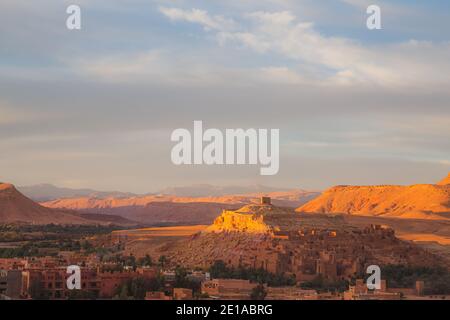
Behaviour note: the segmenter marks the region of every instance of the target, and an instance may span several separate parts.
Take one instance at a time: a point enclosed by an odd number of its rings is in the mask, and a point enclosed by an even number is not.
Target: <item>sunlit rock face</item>
[[[449,172],[448,176],[443,179],[439,182],[436,184],[441,185],[446,185],[450,186],[450,174]]]
[[[320,196],[297,209],[297,212],[348,214],[366,216],[376,216],[417,219],[450,220],[450,176],[435,184],[419,184],[408,186],[392,185],[370,186],[339,186],[333,187],[327,190]]]
[[[47,208],[38,204],[25,196],[16,189],[12,184],[6,183],[0,183],[0,224],[14,223],[39,225],[52,224],[77,225],[82,224],[91,224],[96,225],[114,223],[119,225],[136,224],[132,222],[120,217],[103,215],[101,216],[93,214],[91,215],[81,215],[76,212],[68,210]]]
[[[221,232],[225,231],[234,232],[259,233],[272,233],[274,229],[266,220],[265,217],[278,214],[292,213],[292,210],[279,208],[272,206],[269,200],[268,204],[255,204],[247,205],[237,210],[224,210],[220,216],[216,218],[213,224],[205,230],[208,232]]]

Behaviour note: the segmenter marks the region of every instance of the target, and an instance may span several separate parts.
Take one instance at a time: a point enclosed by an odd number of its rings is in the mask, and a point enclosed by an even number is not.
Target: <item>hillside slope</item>
[[[90,212],[102,214],[112,214],[121,216],[138,222],[156,224],[167,223],[190,224],[208,224],[212,222],[219,212],[223,209],[235,209],[247,203],[256,203],[260,201],[261,193],[251,193],[253,194],[231,195],[208,197],[182,197],[170,195],[149,195],[137,197],[121,198],[114,198],[112,197],[104,199],[88,197],[55,200],[41,203],[44,206],[52,208],[76,210],[80,212]],[[317,192],[311,192],[300,190],[273,192],[263,194],[272,197],[273,204],[295,208],[320,194]]]
[[[450,219],[450,184],[445,184],[446,179],[435,185],[427,184],[420,184],[408,186],[397,186],[393,185],[377,186],[339,186],[333,187],[327,190],[320,196],[297,209],[296,212],[325,213],[337,213],[358,215],[424,219]]]
[[[4,183],[0,183],[0,224],[9,223],[40,224],[88,224],[119,224],[123,225],[132,224],[136,224],[120,217],[110,216],[87,215],[76,212],[72,212],[67,210],[61,210],[44,207],[36,203],[19,192],[12,184]]]
[[[231,267],[262,268],[274,273],[290,273],[295,275],[298,281],[310,280],[321,274],[332,279],[350,278],[357,272],[364,270],[366,265],[375,264],[381,265],[394,264],[404,264],[422,266],[443,265],[447,262],[413,244],[399,240],[392,229],[381,225],[368,225],[357,227],[346,222],[345,217],[340,215],[308,214],[299,214],[288,208],[282,208],[271,205],[260,205],[250,204],[236,210],[225,210],[215,220],[213,224],[190,236],[183,239],[163,243],[148,238],[140,240],[135,237],[130,237],[126,247],[127,254],[143,255],[150,254],[156,258],[164,254],[172,264],[206,268],[212,265],[215,261],[221,260]],[[321,268],[315,268],[319,260]]]

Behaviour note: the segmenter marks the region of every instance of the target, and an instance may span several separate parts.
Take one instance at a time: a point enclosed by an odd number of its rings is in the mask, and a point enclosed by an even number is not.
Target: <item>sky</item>
[[[22,185],[49,183],[65,187],[138,192],[153,192],[166,187],[200,184],[225,185],[265,185],[287,188],[323,189],[336,184],[404,184],[436,182],[450,171],[450,1],[300,0],[229,0],[225,1],[91,0],[1,0],[0,8],[0,180]],[[202,120],[206,128],[280,128],[280,170],[276,176],[260,176],[260,165],[221,166],[175,166],[170,159],[172,130],[179,128],[192,129],[194,120]],[[66,27],[66,8],[72,4],[81,6],[81,30],[70,31]],[[381,7],[382,30],[368,30],[366,9],[372,3]]]

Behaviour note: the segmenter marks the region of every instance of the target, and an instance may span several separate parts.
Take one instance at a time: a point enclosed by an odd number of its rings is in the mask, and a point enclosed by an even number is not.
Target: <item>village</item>
[[[369,290],[363,279],[358,279],[343,292],[320,291],[312,289],[302,289],[299,285],[273,287],[242,279],[230,279],[212,278],[209,272],[194,270],[186,271],[181,280],[179,271],[172,269],[164,269],[159,266],[142,266],[133,268],[129,267],[121,271],[105,271],[106,266],[111,269],[112,265],[99,263],[95,257],[91,256],[80,259],[81,256],[62,254],[57,257],[47,257],[28,259],[11,258],[7,259],[0,259],[0,299],[52,299],[56,300],[75,299],[116,299],[120,298],[154,300],[252,300],[256,298],[270,300],[389,300],[412,299],[449,299],[449,296],[424,296],[424,281],[416,281],[415,286],[410,288],[389,288],[383,279],[379,290]],[[81,286],[81,290],[71,290],[67,288],[66,283],[68,276],[65,265],[76,262],[83,264]],[[130,283],[138,278],[144,285],[139,289],[150,290],[142,292],[143,296],[124,294],[124,284]]]
[[[449,299],[450,297],[430,290],[435,284],[427,283],[428,279],[435,279],[441,270],[433,267],[439,259],[426,251],[397,239],[394,230],[378,225],[370,225],[362,229],[347,225],[340,217],[293,214],[289,209],[273,206],[269,197],[263,197],[260,204],[247,205],[237,210],[226,210],[207,228],[170,245],[163,241],[161,254],[144,254],[134,251],[132,246],[145,240],[139,232],[137,238],[129,238],[133,231],[114,231],[108,235],[86,237],[82,245],[72,250],[52,248],[38,250],[36,255],[31,256],[0,258],[0,299],[127,299],[150,300],[387,300],[414,299]],[[379,288],[370,288],[364,280],[367,276],[366,267],[373,264],[383,265]],[[78,290],[67,285],[69,277],[68,266],[80,266],[80,282]],[[408,275],[405,283],[391,276],[397,272],[415,272],[415,276]],[[148,251],[153,245],[149,242],[144,242]]]

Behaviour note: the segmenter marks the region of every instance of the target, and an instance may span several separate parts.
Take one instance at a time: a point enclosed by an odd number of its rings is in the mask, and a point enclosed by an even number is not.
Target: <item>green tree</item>
[[[224,262],[225,261],[219,260],[218,260],[214,262],[214,263],[209,269],[209,271],[211,275],[211,277],[216,278],[229,278],[231,275],[231,273]]]
[[[167,257],[165,255],[161,255],[163,256],[160,256],[158,262],[159,262],[159,266],[162,268],[164,268],[165,264],[166,266],[167,261]]]
[[[138,262],[138,265],[143,266],[152,266],[153,264],[151,257],[147,254],[146,256],[145,254],[145,257],[140,258]]]
[[[178,266],[177,266],[175,270],[175,287],[187,287],[188,285],[187,272],[185,268]]]
[[[128,286],[125,282],[125,284],[123,284],[120,288],[119,298],[122,300],[127,300],[129,297],[128,290],[129,292],[128,287]]]
[[[250,297],[253,300],[264,300],[267,295],[264,285],[260,284],[253,288]]]

